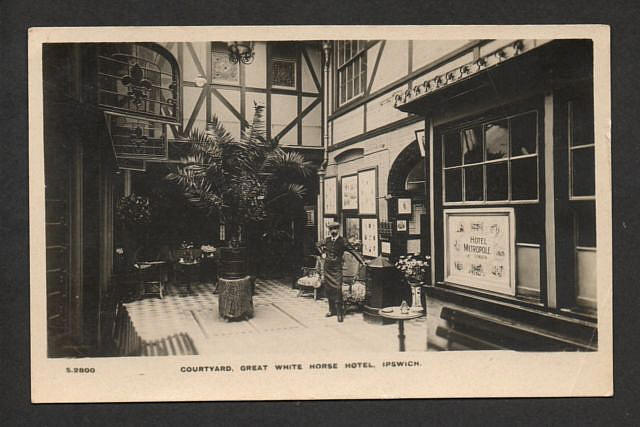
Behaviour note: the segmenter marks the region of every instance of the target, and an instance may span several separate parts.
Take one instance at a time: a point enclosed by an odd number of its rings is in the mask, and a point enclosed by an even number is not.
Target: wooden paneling
[[[540,291],[540,282],[541,278],[540,267],[540,245],[525,245],[516,243],[516,279],[517,293],[520,295],[537,295]]]
[[[576,248],[576,296],[577,304],[584,307],[595,309],[597,301],[597,251],[593,248]]]

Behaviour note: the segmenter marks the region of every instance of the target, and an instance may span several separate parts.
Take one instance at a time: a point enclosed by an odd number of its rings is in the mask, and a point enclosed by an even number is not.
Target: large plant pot
[[[235,248],[229,247],[220,247],[220,276],[229,279],[235,279],[243,277],[247,275],[246,248],[244,247],[239,247]]]

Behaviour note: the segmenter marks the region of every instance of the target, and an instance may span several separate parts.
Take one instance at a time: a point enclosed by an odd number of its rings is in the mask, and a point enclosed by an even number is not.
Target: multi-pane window
[[[597,255],[595,193],[595,159],[593,105],[592,96],[582,96],[572,99],[567,104],[569,184],[570,209],[573,215],[575,268],[574,272],[576,305],[584,309],[595,311],[597,306],[597,301],[596,259]]]
[[[366,85],[367,61],[366,49],[367,41],[363,40],[347,40],[345,41],[337,41],[336,57],[338,100],[340,106],[364,93]]]
[[[538,201],[538,115],[536,111],[529,112],[456,129],[446,133],[442,137],[443,176],[444,203],[493,203],[517,201]]]
[[[99,45],[97,59],[98,89],[98,102],[101,107],[127,113],[141,114],[177,120],[179,116],[180,98],[178,66],[172,59],[169,52],[155,45],[134,43],[105,43]]]
[[[580,99],[568,102],[569,144],[569,194],[572,199],[591,198],[595,197],[595,155],[593,117],[593,108],[591,103],[586,99]]]

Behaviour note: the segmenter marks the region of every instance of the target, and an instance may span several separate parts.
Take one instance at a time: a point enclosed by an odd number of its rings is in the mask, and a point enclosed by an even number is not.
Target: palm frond
[[[309,177],[312,174],[313,170],[310,162],[304,160],[304,156],[298,152],[286,151],[280,148],[277,148],[270,152],[264,163],[264,169],[269,172],[278,171],[292,172],[305,178]]]

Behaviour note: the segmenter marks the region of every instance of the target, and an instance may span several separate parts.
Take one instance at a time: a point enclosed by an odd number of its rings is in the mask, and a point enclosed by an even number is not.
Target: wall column
[[[326,169],[328,162],[328,149],[329,143],[328,120],[329,81],[329,70],[331,51],[331,41],[326,40],[322,42],[322,48],[323,54],[322,58],[323,64],[322,87],[322,100],[321,104],[323,145],[324,151],[324,159],[318,171],[319,183],[318,201],[317,208],[318,213],[317,228],[317,233],[318,241],[322,240],[324,236],[324,183],[324,178],[326,174]]]
[[[545,95],[544,102],[544,160],[545,182],[545,238],[546,270],[547,292],[547,304],[549,308],[558,308],[556,284],[556,241],[555,218],[555,194],[554,171],[554,101],[553,94],[550,93]]]

